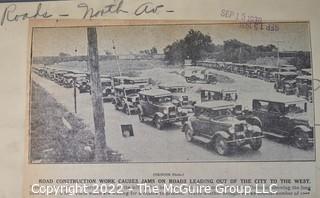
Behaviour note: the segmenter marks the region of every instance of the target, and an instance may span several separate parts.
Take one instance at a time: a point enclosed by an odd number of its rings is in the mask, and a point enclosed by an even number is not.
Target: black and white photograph
[[[142,24],[71,27],[32,27],[29,97],[29,163],[37,164],[112,163],[197,163],[239,162],[315,161],[315,139],[313,89],[313,79],[309,22],[282,22],[243,24],[235,23],[212,23],[193,24]]]

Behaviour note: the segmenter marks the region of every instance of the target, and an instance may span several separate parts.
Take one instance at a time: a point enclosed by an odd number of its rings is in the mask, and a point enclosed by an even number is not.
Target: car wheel
[[[307,133],[304,132],[300,130],[298,130],[294,132],[293,138],[293,142],[296,147],[301,149],[305,149],[307,148],[309,144],[308,143],[308,137]]]
[[[140,122],[144,122],[144,118],[142,110],[141,110],[139,107],[137,111],[138,117]]]
[[[139,110],[138,115],[140,122],[144,122],[144,118],[141,112]]]
[[[185,133],[185,137],[188,142],[192,142],[193,140],[193,131],[189,128],[191,127],[186,127]]]
[[[256,151],[260,149],[262,145],[262,138],[255,138],[251,140],[250,143],[250,147],[254,150]],[[254,134],[253,137],[255,137],[259,136],[259,134]]]
[[[125,105],[124,110],[124,112],[128,115],[130,115],[130,110],[127,105],[126,107]]]
[[[123,130],[123,137],[130,137],[130,131],[129,130],[125,130],[124,132]]]
[[[155,117],[154,123],[157,129],[161,130],[163,125],[161,122],[160,118],[158,116],[156,119]]]
[[[225,138],[220,135],[219,135],[215,138],[214,145],[215,149],[218,154],[221,155],[227,155],[229,153],[230,149],[228,144],[227,143]]]

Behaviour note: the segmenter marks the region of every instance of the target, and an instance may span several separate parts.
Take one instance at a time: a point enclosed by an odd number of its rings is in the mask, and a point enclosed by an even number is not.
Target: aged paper
[[[318,143],[308,151],[296,149],[304,145],[266,140],[270,147],[266,149],[264,138],[261,148],[256,148],[261,155],[255,154],[249,144],[229,157],[219,157],[218,148],[207,148],[196,143],[188,143],[181,131],[183,127],[180,123],[170,127],[165,126],[161,123],[139,123],[138,114],[128,116],[124,113],[115,111],[112,103],[108,103],[104,111],[107,115],[111,112],[120,117],[111,116],[121,121],[113,125],[106,122],[106,133],[115,130],[120,141],[113,144],[110,163],[95,163],[82,156],[78,159],[66,157],[67,161],[60,160],[52,161],[52,148],[49,143],[43,148],[35,143],[34,147],[37,152],[33,155],[30,135],[32,117],[47,114],[32,113],[32,93],[43,101],[50,102],[48,96],[39,96],[39,89],[47,90],[59,104],[63,103],[64,109],[49,120],[45,120],[44,128],[50,125],[52,119],[59,119],[59,123],[72,132],[74,125],[70,120],[77,122],[73,100],[63,101],[71,92],[67,81],[60,85],[54,84],[41,74],[43,63],[51,69],[65,70],[64,61],[51,62],[37,57],[59,56],[66,61],[70,55],[80,57],[76,62],[68,61],[70,68],[80,62],[81,67],[86,68],[86,63],[80,56],[87,56],[87,27],[97,27],[98,46],[107,46],[99,49],[99,54],[118,56],[113,62],[126,75],[131,75],[136,77],[136,73],[126,73],[128,64],[119,60],[147,60],[143,65],[158,65],[149,58],[154,46],[159,51],[176,40],[183,39],[192,28],[211,36],[213,43],[222,45],[225,40],[236,39],[253,46],[273,44],[275,48],[270,51],[272,56],[277,57],[276,46],[281,46],[280,51],[297,51],[310,52],[310,65],[312,69],[314,95],[310,98],[304,92],[298,99],[308,100],[306,108],[310,113],[307,120],[315,124],[313,131],[317,131],[317,66],[320,58],[316,55],[319,50],[317,34],[319,29],[315,2],[303,2],[294,1],[277,3],[249,1],[245,7],[239,2],[205,1],[201,4],[193,1],[157,2],[152,6],[160,10],[140,14],[136,9],[145,2],[124,2],[122,10],[115,10],[101,17],[91,16],[92,19],[108,18],[113,20],[91,20],[92,21],[70,20],[74,18],[90,18],[83,10],[86,5],[71,1],[69,2],[51,2],[40,4],[17,4],[17,9],[22,14],[29,11],[31,17],[38,8],[38,18],[61,18],[60,21],[53,20],[43,21],[32,20],[28,26],[27,20],[17,22],[3,19],[1,33],[3,37],[2,53],[3,59],[3,84],[4,95],[3,112],[8,112],[2,122],[3,130],[13,135],[3,134],[3,146],[5,155],[3,164],[5,172],[6,182],[11,184],[10,191],[4,191],[3,197],[29,197],[31,185],[40,183],[49,186],[51,179],[61,185],[66,182],[91,182],[95,179],[112,179],[128,187],[146,180],[152,185],[152,180],[171,179],[175,183],[185,183],[184,179],[191,181],[217,184],[237,178],[237,184],[250,184],[263,183],[265,179],[276,179],[284,186],[293,186],[289,180],[293,183],[298,179],[299,187],[305,194],[297,197],[317,197],[317,153]],[[80,128],[83,133],[94,130],[91,109],[82,110],[91,106],[90,93],[81,94],[77,87],[77,113],[84,123],[89,123],[87,127]],[[225,71],[217,70],[215,62],[228,62],[210,57],[201,62],[183,61],[187,68],[191,65],[216,70],[214,78],[207,77],[205,84],[220,84],[219,80]],[[155,75],[153,70],[147,71],[137,67],[138,74],[143,73],[151,85],[158,86],[166,80],[175,75],[187,77],[186,73],[171,67],[172,71]],[[247,57],[247,48],[238,48],[231,62],[245,62]],[[90,153],[94,150],[91,144],[92,137],[86,135],[82,148],[88,155],[91,159]],[[291,63],[275,60],[248,63],[254,65],[286,65]],[[139,133],[141,126],[150,140],[150,147],[155,149],[145,149],[146,156],[139,146],[149,144]],[[247,101],[240,84],[239,99],[240,105],[252,107],[251,101]],[[203,89],[201,79],[190,79],[188,90],[199,87]],[[98,1],[86,4],[98,10],[114,2],[102,3]],[[243,79],[256,80],[255,74],[250,74],[248,69],[242,74]],[[239,24],[243,15],[255,22],[252,26],[247,23]],[[123,129],[120,125],[133,124],[133,134]],[[82,74],[92,72],[73,68],[72,72]],[[169,131],[178,136],[164,137],[161,133]],[[154,59],[161,60],[161,53],[152,53]],[[134,38],[135,34],[144,39],[143,44]],[[279,86],[279,95],[283,96],[287,92]],[[65,144],[72,144],[72,140],[65,136]],[[3,3],[3,10],[14,8]],[[34,121],[41,125],[41,119],[35,117]],[[151,94],[142,92],[140,99]],[[32,87],[32,80],[37,81],[36,88]],[[167,139],[160,144],[157,139]],[[261,25],[263,21],[268,21],[267,25]],[[135,20],[114,20],[122,18]],[[134,54],[141,54],[137,59]],[[114,73],[119,72],[116,66]],[[162,128],[161,132],[154,127]],[[111,131],[108,126],[115,127]],[[138,196],[132,192],[133,197]]]

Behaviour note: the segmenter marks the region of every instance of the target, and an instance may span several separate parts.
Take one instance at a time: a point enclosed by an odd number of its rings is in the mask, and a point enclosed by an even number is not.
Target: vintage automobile
[[[110,76],[106,75],[100,75],[101,85],[102,93],[102,97],[104,102],[108,102],[112,101],[112,100],[114,97],[114,92],[112,84],[112,80]]]
[[[142,88],[144,88],[148,86],[149,84],[149,80],[148,78],[140,77],[136,77],[120,76],[116,76],[112,78],[113,84],[113,86],[116,86],[124,84],[138,85],[139,86]]]
[[[205,70],[204,77],[204,81],[208,84],[216,84],[217,82],[217,80],[216,75],[209,70],[207,70],[206,72]]]
[[[217,88],[216,88],[212,88],[208,89],[202,89],[200,92],[201,102],[214,101],[218,100],[233,101],[237,101],[238,97],[238,93],[236,89]]]
[[[293,97],[289,97],[278,100],[254,99],[252,105],[252,111],[243,117],[249,123],[259,126],[263,130],[265,135],[269,135],[274,137],[288,140],[293,143],[296,147],[304,149],[312,146],[314,141],[314,137],[312,123],[310,123],[311,118],[308,117],[307,112],[307,103],[303,100],[299,100]]]
[[[184,75],[186,82],[191,83],[193,83],[200,80],[204,78],[204,76],[201,72],[200,70],[194,70],[190,71],[188,70],[186,71],[185,71]]]
[[[84,75],[76,79],[76,86],[78,89],[80,94],[81,93],[90,93],[91,91],[90,81],[88,77],[88,75]]]
[[[295,66],[291,65],[280,65],[279,68],[280,68],[280,72],[297,72],[297,68]]]
[[[267,82],[276,82],[276,76],[278,72],[276,71],[271,71],[269,72],[265,72],[264,76],[264,80]]]
[[[276,80],[276,73],[280,72],[279,71],[279,68],[275,66],[271,66],[265,65],[267,66],[263,66],[262,78],[267,82],[275,82]]]
[[[72,88],[74,86],[74,82],[75,74],[71,73],[67,73],[63,75],[63,86],[66,88]]]
[[[165,124],[180,122],[184,123],[187,119],[187,113],[183,111],[182,107],[178,107],[172,103],[173,99],[172,93],[166,90],[160,89],[150,89],[139,92],[140,99],[140,103],[138,106],[138,113],[139,119],[142,123],[146,118],[151,119],[155,126],[160,130],[162,129]]]
[[[293,72],[279,72],[275,74],[275,78],[276,80],[274,84],[274,88],[277,92],[281,92],[287,94],[285,95],[290,95],[295,94],[296,90],[296,77],[298,76],[297,73]]]
[[[160,86],[159,84],[159,89],[167,90],[173,94],[173,104],[174,104],[178,107],[180,107],[184,109],[189,109],[191,114],[191,112],[193,112],[195,101],[191,101],[189,96],[187,94],[187,87],[183,85],[165,84],[161,84]]]
[[[191,83],[209,84],[216,84],[217,82],[216,76],[211,71],[207,70],[193,70],[192,72],[188,71],[186,71],[184,76],[186,80],[186,82]]]
[[[299,98],[301,96],[305,98],[309,101],[312,102],[312,80],[311,76],[298,76],[296,79],[296,94]]]
[[[114,95],[113,103],[114,105],[116,110],[119,110],[125,112],[126,114],[130,115],[133,113],[131,112],[136,112],[138,111],[138,107],[137,106],[139,102],[139,96],[138,94],[141,90],[139,86],[135,85],[119,85],[114,87],[114,91],[115,97]]]
[[[53,81],[54,79],[54,75],[56,71],[55,69],[51,68],[49,70],[48,68],[47,74],[47,78]]]
[[[64,77],[62,76],[68,73],[68,71],[61,70],[57,70],[59,71],[54,72],[54,78],[53,78],[56,83],[62,86],[64,82]]]
[[[245,66],[245,74],[243,74],[247,77],[252,78],[258,78],[257,67],[259,66],[255,65],[247,64]]]
[[[306,69],[301,69],[301,74],[304,75],[308,76],[312,76],[312,69],[310,68],[304,68]]]
[[[149,79],[144,77],[126,77],[128,78],[124,78],[123,82],[125,83],[123,84],[133,84],[138,86],[143,89],[143,88],[147,88],[149,84]]]
[[[259,126],[250,124],[243,120],[239,120],[232,112],[234,105],[232,102],[224,101],[213,101],[209,102],[200,103],[195,105],[195,112],[194,116],[189,117],[188,122],[184,125],[182,130],[185,134],[185,137],[187,141],[191,142],[195,140],[203,142],[207,144],[212,144],[219,155],[226,155],[230,153],[234,148],[243,146],[249,144],[253,150],[259,150],[262,145],[262,141],[263,135]]]

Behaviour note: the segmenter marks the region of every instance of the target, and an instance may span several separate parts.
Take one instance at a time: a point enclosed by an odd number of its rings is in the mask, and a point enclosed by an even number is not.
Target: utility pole
[[[239,53],[238,62],[241,63],[241,56],[242,48],[240,47],[239,49]]]
[[[76,114],[77,112],[77,104],[76,89],[76,77],[73,77],[73,84],[74,98],[74,108]]]
[[[121,71],[119,64],[118,57],[116,50],[116,48],[114,40],[112,40],[113,47],[114,53],[116,60],[117,68],[118,66],[119,76],[123,75],[121,73]]]
[[[277,40],[275,41],[277,44],[276,48],[277,46],[277,63],[276,64],[278,68],[278,72],[280,72],[280,43],[284,42],[285,41]]]
[[[99,70],[99,58],[98,53],[97,34],[95,26],[87,28],[88,52],[88,66],[90,71],[91,81],[91,93],[92,99],[93,113],[95,132],[95,161],[102,162],[106,160],[105,148],[106,148],[105,124],[104,110],[103,106],[102,97],[100,77]]]

